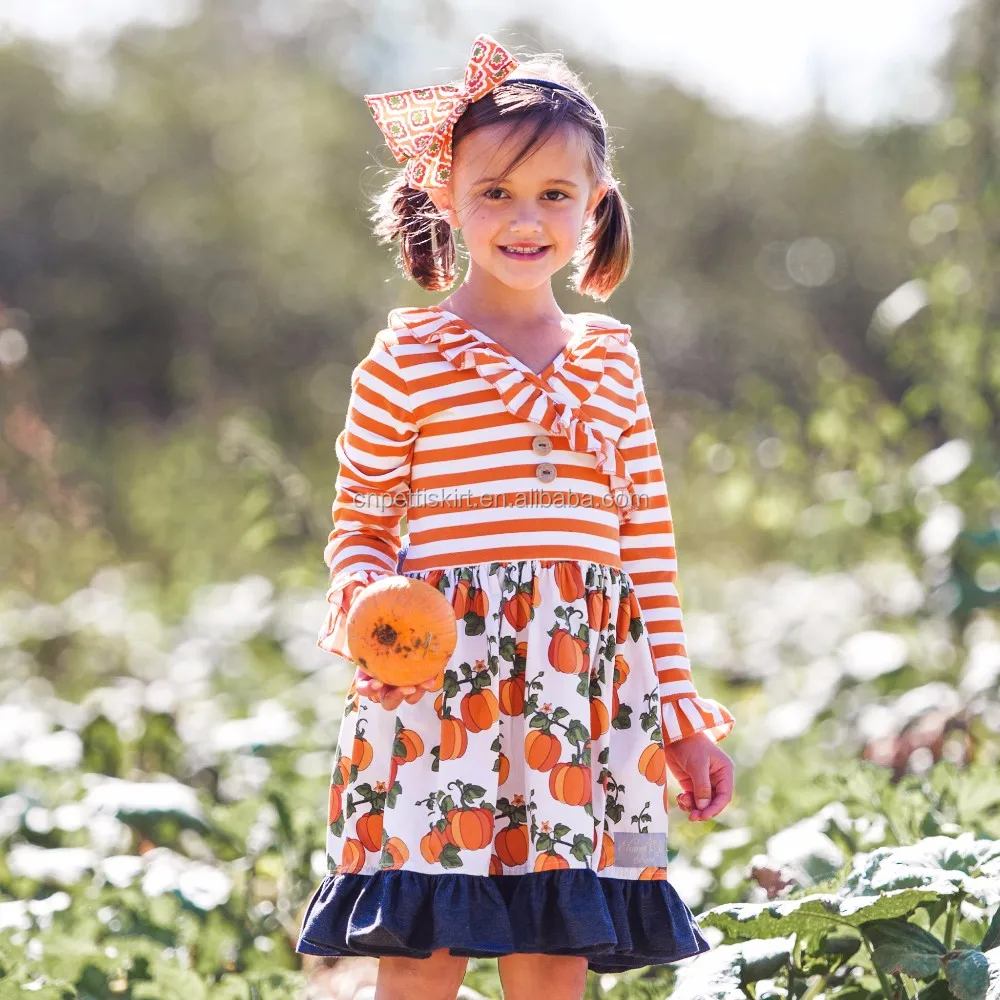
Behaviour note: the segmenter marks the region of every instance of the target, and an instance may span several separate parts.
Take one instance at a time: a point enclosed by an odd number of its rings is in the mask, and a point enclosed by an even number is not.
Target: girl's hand
[[[395,710],[402,701],[412,704],[418,701],[426,692],[439,689],[442,685],[443,677],[439,676],[415,686],[395,686],[386,684],[363,671],[361,667],[357,667],[354,684],[356,692],[361,695],[381,704],[386,710]]]
[[[686,738],[665,744],[666,763],[683,789],[677,798],[677,805],[689,814],[689,820],[698,821],[708,819],[722,811],[732,798],[733,790],[733,762],[705,732],[698,732]]]

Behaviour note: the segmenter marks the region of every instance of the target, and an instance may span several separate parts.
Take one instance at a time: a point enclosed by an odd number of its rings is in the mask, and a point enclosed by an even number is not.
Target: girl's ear
[[[609,183],[605,182],[594,187],[588,200],[586,211],[586,216],[589,218],[593,217],[597,207],[606,195],[610,187]]]
[[[460,224],[458,216],[454,209],[451,194],[452,190],[450,184],[449,187],[428,189],[426,193],[453,230],[460,230]]]

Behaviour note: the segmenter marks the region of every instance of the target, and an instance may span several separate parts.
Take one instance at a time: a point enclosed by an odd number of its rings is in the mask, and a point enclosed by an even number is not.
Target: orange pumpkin
[[[403,755],[393,755],[393,761],[402,764],[410,762],[421,756],[424,752],[424,744],[418,733],[409,729],[403,728],[398,732],[397,739],[403,746]]]
[[[604,595],[602,591],[598,590],[589,590],[586,595],[586,600],[588,616],[588,627],[592,630],[600,630],[604,604]]]
[[[409,859],[409,851],[404,841],[397,837],[390,837],[386,842],[383,852],[383,857],[380,863],[380,868],[392,870],[401,868],[404,863]],[[385,864],[385,856],[387,853],[389,857],[389,863]]]
[[[461,757],[465,754],[468,746],[468,732],[464,723],[460,720],[453,718],[446,718],[441,720],[441,738],[439,754],[440,759],[453,759]]]
[[[503,875],[503,869],[501,861],[497,855],[493,854],[490,858],[488,874],[492,876]]]
[[[640,619],[642,612],[637,595],[634,589],[629,591],[629,601],[630,617],[633,619]]]
[[[643,869],[638,877],[639,881],[667,881],[667,871],[665,867],[648,867]]]
[[[567,869],[570,867],[567,859],[554,852],[543,852],[537,856],[534,868],[535,872],[560,869]]]
[[[329,798],[328,823],[331,824],[335,823],[342,813],[342,786],[330,784]]]
[[[531,619],[532,611],[532,596],[520,591],[502,603],[502,612],[510,625],[516,630],[523,630]]]
[[[622,654],[617,654],[614,661],[615,667],[615,677],[613,682],[615,686],[619,686],[625,682],[630,672],[630,668],[628,663]]]
[[[566,602],[572,602],[578,600],[584,596],[584,582],[581,568],[578,562],[566,560],[559,560],[555,568],[555,577],[561,599]]]
[[[554,798],[570,805],[582,805],[591,801],[592,795],[591,768],[584,764],[564,763],[556,763],[550,772],[549,784],[550,790]]]
[[[519,866],[525,863],[528,855],[529,841],[528,827],[523,824],[516,824],[507,827],[497,835],[495,845],[497,853],[504,864],[509,867]]]
[[[499,687],[499,708],[502,713],[509,716],[519,716],[523,714],[525,695],[525,678],[523,673],[501,680]]]
[[[456,620],[462,620],[468,612],[470,604],[470,582],[464,579],[460,579],[456,584],[453,592],[452,603],[453,615]]]
[[[428,863],[437,863],[444,848],[449,842],[444,832],[439,830],[435,827],[422,837],[420,844],[421,854]]]
[[[631,613],[628,600],[623,598],[619,603],[616,621],[616,642],[623,643],[628,635],[631,622]]]
[[[489,598],[484,588],[477,588],[474,592],[471,598],[471,610],[479,617],[485,618],[489,610]]]
[[[362,736],[356,735],[353,742],[353,749],[351,763],[357,767],[359,771],[365,770],[371,763],[373,756],[373,749],[370,743]]]
[[[620,700],[617,687],[613,686],[612,697],[612,705],[611,716],[612,720],[617,718],[620,710]]]
[[[541,604],[541,597],[538,574],[533,577],[532,586],[532,606],[537,607]]]
[[[508,757],[500,751],[499,758],[498,784],[503,785],[508,780],[510,769],[510,762]]]
[[[600,858],[598,866],[598,871],[614,864],[615,853],[614,840],[606,830],[602,835]]]
[[[580,674],[588,671],[590,667],[589,647],[587,641],[580,637],[575,637],[566,629],[556,628],[549,643],[548,652],[548,658],[551,665],[560,672],[575,674]]]
[[[479,732],[489,728],[499,719],[499,706],[496,697],[489,688],[466,694],[461,703],[461,715],[469,732]]]
[[[591,730],[591,739],[596,741],[609,729],[610,721],[607,707],[597,698],[592,698],[590,702]]]
[[[446,816],[447,822],[446,835],[449,841],[459,849],[478,850],[490,844],[492,840],[494,825],[494,814],[492,810],[481,807],[458,807],[448,811]]]
[[[553,734],[547,734],[538,729],[534,729],[529,731],[525,739],[525,760],[530,768],[540,771],[548,771],[557,763],[561,750],[561,745],[558,737]]]
[[[367,585],[358,595],[350,609],[346,624],[347,643],[351,658],[369,674],[389,685],[400,686],[421,684],[441,674],[457,644],[457,626],[451,607],[439,590],[420,579],[394,574]]]
[[[358,819],[357,826],[358,838],[367,851],[380,851],[381,847],[383,824],[383,816],[381,812],[373,811],[363,815]]]
[[[643,751],[639,758],[638,767],[639,772],[648,780],[657,785],[664,785],[666,778],[666,763],[663,747],[657,743],[651,743]]]
[[[425,686],[428,691],[438,691],[442,688],[444,680],[444,672],[443,670],[428,681],[424,682]]]
[[[365,848],[359,839],[349,838],[344,843],[341,856],[341,861],[336,870],[337,874],[358,873],[364,865],[366,858]]]
[[[334,771],[334,775],[339,770],[341,777],[341,785],[346,785],[349,779],[351,763],[350,759],[345,755],[341,755],[337,762]]]

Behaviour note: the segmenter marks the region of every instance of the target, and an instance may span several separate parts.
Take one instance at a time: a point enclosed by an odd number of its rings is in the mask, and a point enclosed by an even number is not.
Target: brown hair
[[[631,227],[628,209],[610,167],[612,153],[605,120],[578,78],[558,56],[544,54],[520,63],[507,80],[481,99],[470,104],[454,125],[453,142],[456,147],[463,137],[480,128],[502,122],[511,126],[511,133],[526,125],[529,136],[500,176],[505,177],[560,128],[577,128],[585,139],[589,175],[594,185],[608,183],[608,190],[585,225],[575,257],[570,288],[603,302],[626,276],[631,262]],[[425,191],[407,185],[404,168],[399,168],[383,190],[373,200],[371,218],[380,244],[399,240],[398,265],[424,289],[435,291],[449,289],[456,280],[456,246],[453,231]],[[521,77],[540,78],[563,84],[583,95],[584,101],[563,90],[516,82]]]

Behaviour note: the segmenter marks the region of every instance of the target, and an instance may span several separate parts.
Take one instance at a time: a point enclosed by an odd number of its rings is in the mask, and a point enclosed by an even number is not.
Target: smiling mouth
[[[500,246],[498,249],[505,254],[512,257],[526,258],[530,259],[542,256],[547,250],[551,248],[549,244],[544,246],[523,247],[507,246]]]

